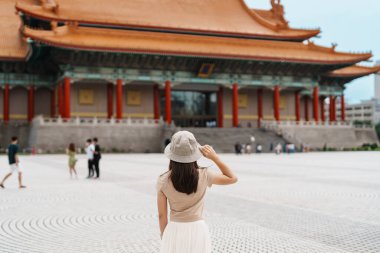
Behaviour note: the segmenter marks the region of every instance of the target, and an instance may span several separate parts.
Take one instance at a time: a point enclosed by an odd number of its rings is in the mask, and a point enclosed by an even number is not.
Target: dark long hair
[[[70,143],[69,146],[68,150],[69,148],[69,151],[75,152],[75,147],[74,143]]]
[[[171,160],[169,166],[169,171],[171,171],[170,178],[172,182],[174,187],[178,192],[185,193],[189,195],[193,193],[196,193],[198,184],[199,174],[198,170],[199,168],[197,162],[187,163],[182,163],[176,162]]]

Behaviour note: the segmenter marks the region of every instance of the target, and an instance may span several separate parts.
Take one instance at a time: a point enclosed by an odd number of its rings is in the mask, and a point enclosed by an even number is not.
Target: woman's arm
[[[18,166],[19,162],[19,157],[17,153],[15,155],[16,166]]]
[[[165,195],[160,191],[159,191],[157,195],[157,205],[158,209],[159,223],[161,235],[161,239],[168,222],[167,211],[167,199]]]
[[[227,185],[236,183],[238,180],[237,176],[234,173],[218,156],[212,147],[208,145],[206,145],[202,147],[201,146],[200,150],[205,157],[211,160],[215,163],[222,173],[221,175],[218,175],[212,178],[212,184],[221,185]]]

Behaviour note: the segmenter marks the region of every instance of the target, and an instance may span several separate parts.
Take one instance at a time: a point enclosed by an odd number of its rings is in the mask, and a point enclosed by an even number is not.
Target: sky
[[[380,0],[283,0],[281,1],[285,8],[286,18],[289,22],[290,26],[296,28],[314,28],[319,27],[322,31],[319,38],[313,38],[314,43],[326,46],[331,46],[331,43],[338,43],[336,51],[357,52],[364,52],[371,51],[373,55],[372,62],[365,62],[364,65],[374,65],[380,58]],[[345,95],[348,103],[356,103],[362,100],[371,99],[374,95],[374,75],[361,78],[346,85]],[[249,7],[270,9],[270,0],[245,0]]]

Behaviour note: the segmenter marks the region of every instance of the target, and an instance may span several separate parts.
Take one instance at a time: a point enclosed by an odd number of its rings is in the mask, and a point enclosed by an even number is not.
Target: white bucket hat
[[[179,131],[173,135],[171,139],[171,143],[166,146],[164,153],[170,160],[181,163],[190,163],[194,162],[198,160],[202,157],[202,153],[200,151],[200,145],[197,141],[192,133],[187,131]]]

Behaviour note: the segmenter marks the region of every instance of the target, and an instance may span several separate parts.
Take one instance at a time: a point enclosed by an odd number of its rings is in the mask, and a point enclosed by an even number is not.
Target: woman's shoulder
[[[165,186],[167,183],[169,179],[170,173],[170,171],[168,171],[162,174],[158,177],[156,186],[157,190],[157,191],[161,191]]]
[[[200,168],[199,171],[201,176],[205,181],[209,187],[211,187],[213,179],[217,174],[216,174],[214,170],[208,167],[203,167],[205,168]]]
[[[207,174],[208,170],[208,167],[200,167],[198,170],[200,174]]]
[[[158,180],[167,180],[169,178],[170,172],[171,171],[167,171],[165,172],[158,177]]]

